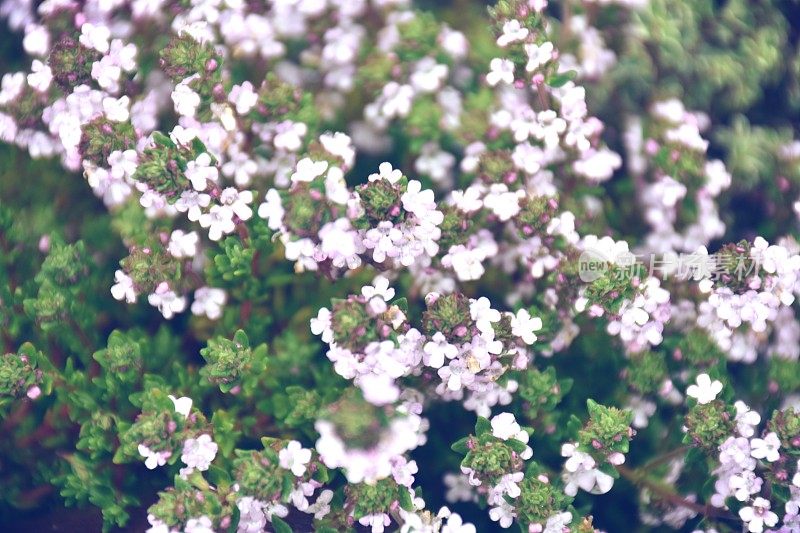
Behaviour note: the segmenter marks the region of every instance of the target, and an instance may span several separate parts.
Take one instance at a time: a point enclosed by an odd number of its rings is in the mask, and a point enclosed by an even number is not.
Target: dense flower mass
[[[410,0],[113,0],[0,0],[2,66],[0,72],[0,371],[0,482],[0,518],[25,519],[10,509],[44,506],[54,489],[66,503],[100,507],[105,530],[128,524],[151,533],[337,531],[474,533],[516,527],[527,533],[578,533],[672,529],[697,533],[800,533],[800,324],[794,312],[800,288],[800,142],[791,138],[800,120],[800,17],[783,1],[669,2],[665,0],[497,0],[487,9],[479,2],[414,2]],[[33,528],[13,521],[9,531]]]

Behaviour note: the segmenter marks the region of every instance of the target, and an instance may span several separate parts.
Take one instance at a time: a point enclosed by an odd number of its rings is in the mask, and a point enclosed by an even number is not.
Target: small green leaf
[[[565,72],[556,74],[551,77],[546,83],[551,87],[556,88],[561,87],[570,81],[576,78],[578,72],[572,70]]]
[[[272,524],[274,528],[276,533],[292,533],[292,528],[284,520],[274,515],[272,517]]]
[[[514,451],[519,454],[523,453],[527,448],[526,444],[516,439],[512,438],[505,441],[505,444]]]
[[[469,437],[463,437],[451,445],[451,449],[456,452],[462,455],[466,455],[469,451],[468,444]]]
[[[476,423],[475,430],[477,435],[481,436],[487,433],[492,433],[491,423],[487,418],[479,416]]]
[[[406,511],[413,511],[414,507],[412,499],[409,491],[402,487],[399,487],[399,503],[402,509]]]

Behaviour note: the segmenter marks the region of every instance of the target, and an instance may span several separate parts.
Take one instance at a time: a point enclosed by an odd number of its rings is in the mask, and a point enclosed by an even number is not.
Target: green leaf
[[[245,347],[249,347],[249,343],[248,338],[244,330],[238,329],[234,335],[233,341]]]
[[[205,145],[198,137],[194,137],[191,142],[193,150],[194,150],[197,155],[198,153],[198,155],[202,153],[207,152],[207,149]]]
[[[468,444],[469,436],[460,439],[451,445],[451,449],[456,452],[462,455],[466,455],[469,451]]]
[[[272,524],[274,529],[276,533],[292,533],[292,528],[284,520],[274,515],[272,517]]]
[[[414,507],[410,492],[403,487],[399,487],[399,503],[402,509],[406,511],[413,511]]]
[[[523,453],[526,450],[527,446],[526,444],[516,439],[512,438],[505,441],[505,444],[514,451],[519,454]]]
[[[407,298],[404,297],[396,299],[393,303],[396,305],[406,314],[408,314],[409,310],[408,302]]]
[[[573,437],[577,435],[580,430],[582,426],[582,422],[576,415],[572,414],[567,424],[567,434]]]
[[[572,80],[577,76],[577,72],[573,70],[568,71],[554,75],[548,79],[547,84],[551,87],[556,88],[561,87],[568,82]]]
[[[476,423],[475,430],[477,435],[481,436],[487,433],[492,433],[491,423],[487,418],[479,416]]]
[[[154,131],[152,135],[154,141],[158,144],[172,148],[176,148],[175,144],[170,137],[159,131]]]

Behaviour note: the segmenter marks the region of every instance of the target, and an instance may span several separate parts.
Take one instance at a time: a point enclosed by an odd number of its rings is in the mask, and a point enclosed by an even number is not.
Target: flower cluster
[[[517,384],[512,380],[501,386],[499,379],[509,366],[516,369],[525,369],[529,361],[527,346],[537,341],[536,332],[542,328],[542,321],[523,308],[516,313],[496,311],[485,297],[475,300],[458,293],[446,295],[431,293],[426,296],[427,309],[422,318],[422,332],[408,324],[404,301],[389,306],[395,292],[385,277],[377,277],[375,284],[363,287],[360,295],[333,302],[332,309],[322,308],[311,322],[311,330],[330,345],[327,355],[339,375],[352,380],[363,391],[365,399],[376,405],[384,405],[396,401],[403,391],[398,384],[400,378],[409,377],[403,382],[418,383],[421,388],[435,376],[442,382],[434,388],[436,393],[447,400],[463,400],[465,407],[482,414],[498,403],[507,403]]]
[[[781,309],[791,306],[800,287],[800,257],[797,253],[797,248],[792,242],[771,245],[760,236],[751,243],[747,241],[727,245],[716,260],[725,266],[725,273],[715,280],[705,279],[699,282],[700,291],[708,294],[707,301],[701,302],[698,308],[698,323],[707,330],[721,348],[726,351],[731,359],[751,363],[755,361],[758,352],[759,336],[770,330],[769,325],[778,319]]]

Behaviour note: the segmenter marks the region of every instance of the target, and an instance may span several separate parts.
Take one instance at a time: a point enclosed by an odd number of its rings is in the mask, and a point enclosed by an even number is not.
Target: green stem
[[[650,471],[657,466],[672,459],[683,455],[687,453],[689,449],[689,446],[682,446],[667,452],[654,458],[645,464],[635,469],[637,471],[647,472]]]
[[[648,490],[657,498],[673,506],[686,508],[698,514],[711,518],[721,518],[730,519],[734,517],[723,510],[709,505],[703,505],[687,499],[680,494],[676,492],[668,485],[648,477],[647,472],[636,469],[632,469],[622,465],[615,467],[622,477],[628,480],[635,485]]]

